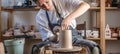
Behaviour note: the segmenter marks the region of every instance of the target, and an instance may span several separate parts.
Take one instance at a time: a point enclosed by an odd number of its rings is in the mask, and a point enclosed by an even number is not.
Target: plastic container
[[[95,47],[94,46],[93,53],[91,54],[101,54],[99,52],[99,48]]]
[[[24,52],[24,46],[25,40],[23,39],[13,39],[9,40],[5,40],[4,42],[7,52],[7,54],[23,54]]]

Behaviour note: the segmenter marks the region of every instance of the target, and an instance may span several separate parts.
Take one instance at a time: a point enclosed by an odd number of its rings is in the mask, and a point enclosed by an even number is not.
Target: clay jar
[[[65,30],[61,31],[61,38],[60,36],[61,44],[61,48],[73,49],[71,48],[73,48],[72,45],[72,31],[70,30]]]

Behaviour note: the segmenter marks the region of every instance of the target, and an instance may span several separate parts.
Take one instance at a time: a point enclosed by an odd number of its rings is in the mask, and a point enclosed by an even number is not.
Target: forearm
[[[67,19],[72,20],[80,16],[86,12],[90,7],[89,4],[85,3],[87,2],[82,2],[78,8],[70,14],[64,19]]]
[[[49,28],[46,28],[48,27],[40,24],[38,24],[38,28],[43,41],[49,38],[50,38],[54,37],[54,33],[53,35],[51,31]]]

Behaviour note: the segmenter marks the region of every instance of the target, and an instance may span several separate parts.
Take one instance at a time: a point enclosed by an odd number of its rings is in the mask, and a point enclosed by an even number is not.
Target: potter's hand
[[[53,29],[54,35],[55,35],[55,39],[53,40],[58,41],[59,41],[59,38],[58,38],[60,30],[61,30],[61,27],[57,26],[56,25]]]
[[[55,26],[53,29],[54,34],[56,34],[58,36],[57,32],[58,34],[59,32],[61,29],[61,27],[59,26]]]
[[[62,30],[68,30],[71,22],[69,19],[64,19],[61,24],[62,26]]]

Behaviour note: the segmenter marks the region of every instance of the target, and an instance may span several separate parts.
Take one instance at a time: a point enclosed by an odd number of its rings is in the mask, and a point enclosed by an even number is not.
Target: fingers
[[[64,19],[61,24],[62,31],[63,30],[69,30],[70,24],[71,21],[68,19]]]
[[[62,30],[69,30],[69,25],[65,24],[62,25]]]
[[[53,29],[54,34],[55,33],[60,31],[62,29],[58,26],[55,26]]]

